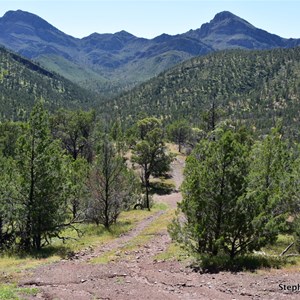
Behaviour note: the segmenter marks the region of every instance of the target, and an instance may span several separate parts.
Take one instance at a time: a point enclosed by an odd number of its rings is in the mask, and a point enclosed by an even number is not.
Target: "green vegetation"
[[[182,187],[183,199],[178,208],[177,216],[169,227],[171,237],[201,260],[201,264],[204,269],[216,266],[227,268],[250,267],[262,263],[263,267],[269,261],[264,258],[265,262],[259,258],[249,255],[265,246],[274,244],[277,240],[279,234],[297,227],[295,221],[292,226],[288,220],[289,216],[296,219],[300,212],[299,207],[298,184],[299,178],[297,153],[283,137],[282,133],[278,127],[262,139],[254,142],[252,137],[244,128],[237,129],[220,125],[208,137],[200,142],[188,158],[185,173],[185,179]],[[185,216],[184,221],[181,214]]]
[[[157,117],[167,123],[183,119],[193,126],[203,129],[203,113],[210,111],[214,102],[215,113],[219,115],[218,121],[228,119],[245,124],[250,128],[254,127],[258,133],[265,132],[275,125],[276,118],[282,117],[285,132],[291,136],[298,136],[297,130],[299,119],[300,57],[300,47],[292,49],[277,49],[265,51],[252,51],[234,50],[216,53],[191,59],[160,75],[109,102],[101,109],[117,117],[122,116],[123,122],[134,123],[138,118],[140,111],[144,111],[147,115]]]
[[[20,137],[17,144],[16,174],[18,174],[10,184],[14,186],[14,196],[9,200],[13,201],[12,205],[17,208],[16,213],[17,231],[20,238],[20,247],[27,251],[31,249],[40,250],[43,244],[48,241],[51,237],[58,235],[65,225],[66,213],[65,203],[68,196],[66,192],[67,178],[65,174],[64,157],[59,145],[57,142],[51,140],[48,119],[46,113],[41,105],[36,105],[31,114],[28,129],[25,135]]]
[[[0,250],[3,255],[2,266],[10,268],[13,278],[18,270],[38,264],[32,257],[45,258],[42,263],[63,257],[85,248],[107,242],[134,227],[138,221],[165,208],[155,206],[152,211],[131,211],[137,204],[150,210],[152,193],[166,194],[174,190],[174,184],[167,174],[176,152],[184,160],[184,155],[191,153],[186,160],[185,179],[182,189],[184,198],[173,221],[174,211],[170,210],[120,250],[122,254],[150,241],[152,237],[168,227],[173,239],[188,249],[187,255],[174,244],[158,257],[165,260],[174,256],[180,259],[192,254],[204,269],[250,269],[258,267],[280,267],[286,259],[259,257],[254,251],[265,251],[267,255],[278,255],[293,242],[293,250],[299,252],[300,239],[299,178],[300,171],[299,136],[300,48],[263,51],[227,51],[196,58],[177,66],[129,92],[108,101],[95,110],[83,111],[96,103],[95,97],[42,67],[0,48],[0,121],[0,132]],[[20,292],[13,286],[2,286],[4,295],[16,295]],[[96,261],[106,262],[116,258],[115,253],[108,253]],[[166,138],[178,145],[178,150],[166,148]],[[21,256],[16,262],[16,255]]]
[[[105,137],[98,147],[98,154],[92,167],[91,170],[88,182],[88,188],[90,192],[90,198],[87,205],[87,220],[94,222],[98,225],[103,224],[108,230],[112,224],[116,223],[118,217],[121,212],[122,211],[131,207],[135,204],[136,197],[135,196],[138,191],[135,177],[132,171],[127,169],[127,168],[122,157],[116,153],[115,145]]]
[[[0,299],[3,300],[19,300],[23,298],[22,296],[33,296],[37,294],[38,293],[38,289],[36,288],[19,288],[14,285],[10,284],[1,284],[0,287]]]
[[[199,265],[201,266],[201,270],[205,272],[233,271],[235,272],[244,271],[254,271],[258,269],[267,268],[279,268],[285,265],[287,261],[285,258],[278,257],[262,256],[249,255],[239,256],[231,260],[228,256],[218,256],[212,257],[208,255],[202,255],[195,265],[195,269],[199,269]]]
[[[178,120],[168,126],[167,130],[170,140],[178,145],[178,151],[180,154],[183,145],[187,142],[191,135],[192,134],[191,131],[192,130],[190,126],[186,120]]]
[[[241,204],[239,202],[240,198],[244,195],[246,186],[245,179],[247,172],[246,158],[249,151],[247,140],[239,142],[240,138],[239,134],[235,134],[230,131],[221,132],[214,133],[214,138],[201,141],[194,150],[191,156],[188,158],[185,173],[186,178],[182,187],[184,200],[180,204],[180,210],[186,215],[187,221],[182,227],[179,220],[175,223],[171,232],[174,238],[176,238],[188,248],[197,253],[208,253],[215,256],[222,250],[233,258],[237,253],[247,251],[248,227],[244,228],[240,221],[247,216],[247,210],[243,213]],[[251,232],[249,237],[251,240],[253,232]]]
[[[57,139],[61,140],[63,147],[71,157],[75,160],[79,158],[79,157],[84,158],[91,163],[93,154],[92,151],[92,135],[94,127],[94,124],[96,120],[95,113],[93,110],[88,111],[78,110],[72,111],[60,109],[56,113],[51,116],[50,120],[50,124],[52,135]]]
[[[105,253],[105,254],[93,259],[92,262],[95,263],[106,263],[119,260],[125,257],[128,258],[132,258],[136,255],[135,251],[142,245],[147,245],[151,240],[153,238],[158,234],[167,230],[167,227],[171,220],[174,216],[174,210],[169,209],[160,216],[139,234],[134,238],[124,245],[119,249],[118,253],[114,250]],[[166,206],[158,203],[153,208],[149,214],[153,215],[155,213],[163,209],[166,210]]]
[[[163,132],[160,121],[155,118],[144,118],[146,119],[139,120],[137,124],[138,130],[138,135],[140,139],[133,148],[133,152],[132,161],[140,167],[142,184],[145,189],[146,201],[146,208],[150,211],[150,201],[149,197],[150,187],[150,176],[158,177],[166,174],[170,169],[170,164],[173,158],[171,154],[167,154],[165,144],[163,138]]]
[[[128,169],[123,158],[117,154],[114,143],[107,138],[101,140],[104,136],[100,131],[95,135],[99,137],[96,143],[92,144],[89,137],[96,127],[92,127],[93,114],[86,112],[63,112],[65,117],[60,119],[61,110],[53,120],[59,120],[65,125],[60,127],[57,121],[51,136],[48,114],[39,102],[32,111],[29,122],[17,127],[17,136],[10,140],[11,135],[4,131],[1,135],[1,143],[0,164],[2,171],[0,175],[0,247],[2,251],[9,249],[28,252],[40,250],[57,238],[66,239],[60,234],[67,228],[71,227],[80,233],[80,229],[73,226],[74,224],[93,221],[108,228],[116,221],[121,212],[132,208],[138,196],[139,190],[138,181],[133,171]],[[7,127],[15,129],[10,123],[5,123],[4,129]],[[56,139],[56,133],[60,140]]]
[[[155,214],[159,210],[167,208],[164,206],[158,205],[150,212],[146,210],[134,210],[122,212],[119,217],[117,223],[112,225],[109,231],[102,225],[98,226],[94,224],[75,224],[76,229],[81,233],[80,238],[74,229],[70,228],[66,229],[62,232],[62,236],[68,237],[64,241],[58,238],[53,238],[51,245],[44,246],[39,252],[19,253],[8,251],[3,253],[0,257],[0,268],[1,272],[0,277],[0,283],[5,283],[10,282],[15,283],[21,278],[25,270],[33,269],[41,265],[48,264],[63,258],[71,257],[77,252],[91,249],[111,241],[132,229],[141,221]]]
[[[7,120],[26,120],[29,116],[31,110],[36,102],[44,99],[46,108],[52,111],[56,109],[66,107],[70,109],[91,107],[95,101],[96,97],[94,94],[78,86],[53,72],[48,71],[37,64],[31,61],[0,47],[0,121]]]

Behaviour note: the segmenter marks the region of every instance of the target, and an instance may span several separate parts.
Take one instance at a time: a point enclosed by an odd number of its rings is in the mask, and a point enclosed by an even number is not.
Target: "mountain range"
[[[152,39],[139,38],[125,31],[121,31],[114,34],[104,34],[94,33],[81,39],[76,38],[66,34],[38,16],[28,12],[19,10],[15,11],[8,11],[0,20],[0,44],[22,55],[38,62],[44,67],[59,74],[84,87],[98,92],[105,96],[109,96],[117,94],[151,78],[183,61],[193,57],[227,49],[259,49],[288,48],[300,45],[300,39],[286,39],[257,28],[252,25],[245,20],[227,11],[219,13],[208,23],[204,24],[198,29],[175,35],[163,34]]]

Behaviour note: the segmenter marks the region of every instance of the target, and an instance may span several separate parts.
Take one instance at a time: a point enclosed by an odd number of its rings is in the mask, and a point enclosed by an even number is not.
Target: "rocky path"
[[[64,260],[48,265],[37,268],[34,273],[21,281],[20,286],[39,287],[40,292],[30,299],[90,300],[95,299],[104,299],[137,300],[142,299],[161,300],[168,299],[172,300],[181,299],[277,299],[300,299],[300,294],[289,291],[281,291],[279,284],[300,284],[300,275],[297,269],[286,273],[281,270],[271,272],[249,273],[241,273],[235,274],[224,272],[216,274],[202,274],[193,272],[189,267],[178,261],[172,261],[157,260],[156,256],[165,251],[170,243],[170,237],[166,231],[162,231],[154,235],[146,242],[139,245],[131,250],[126,251],[118,260],[105,264],[98,264],[92,263],[94,259],[110,252],[118,253],[121,249],[140,235],[143,231],[156,222],[160,222],[162,216],[176,207],[176,203],[181,199],[181,193],[177,192],[166,196],[156,196],[154,200],[167,203],[171,208],[166,211],[161,211],[139,223],[135,229],[113,241],[101,247],[80,252],[71,260]],[[178,189],[182,179],[183,160],[178,160],[173,163],[173,179]]]

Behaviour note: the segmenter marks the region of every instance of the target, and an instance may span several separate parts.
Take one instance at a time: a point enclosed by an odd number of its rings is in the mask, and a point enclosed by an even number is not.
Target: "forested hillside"
[[[216,111],[219,118],[224,119],[230,118],[263,129],[274,125],[274,120],[279,117],[283,118],[284,124],[290,128],[297,128],[299,119],[300,99],[300,47],[290,49],[279,49],[264,51],[254,51],[236,50],[220,52],[192,59],[168,71],[107,103],[105,110],[113,111],[115,115],[122,116],[124,120],[131,121],[136,119],[141,111],[165,119],[166,121],[183,118],[187,119],[195,125],[200,125],[204,117],[213,107]]]
[[[36,64],[26,59],[3,48],[0,48],[0,120],[11,119],[23,119],[28,116],[36,100],[44,99],[47,108],[51,110],[63,107],[71,109],[82,107],[90,107],[95,99],[93,94],[77,86],[71,82],[56,74],[48,71]]]

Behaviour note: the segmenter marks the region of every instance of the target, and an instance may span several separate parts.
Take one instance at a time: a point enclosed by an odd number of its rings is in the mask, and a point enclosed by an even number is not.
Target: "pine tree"
[[[72,156],[74,160],[81,157],[85,158],[87,161],[91,162],[93,157],[92,150],[92,146],[91,137],[93,128],[93,124],[95,120],[95,112],[93,111],[86,112],[81,110],[74,111],[60,110],[56,114],[52,116],[50,120],[51,126],[51,130],[54,137],[60,139],[62,143],[63,148]]]
[[[192,130],[188,123],[184,120],[180,120],[173,123],[168,126],[167,130],[169,138],[178,145],[178,151],[181,152],[181,148],[191,135],[191,132]]]
[[[84,220],[85,201],[87,197],[87,185],[86,187],[88,176],[89,166],[86,160],[82,158],[77,158],[75,161],[72,157],[68,157],[68,166],[67,170],[68,170],[67,174],[68,182],[68,196],[69,194],[68,202],[73,221],[79,222]]]
[[[174,156],[167,154],[165,144],[163,138],[163,132],[159,120],[155,118],[146,118],[138,122],[138,127],[140,132],[140,136],[141,140],[137,142],[133,150],[133,154],[132,159],[133,163],[137,163],[140,167],[142,184],[145,189],[146,195],[146,208],[150,211],[150,202],[149,198],[150,186],[150,176],[159,176],[163,175],[170,170],[170,164]]]
[[[66,191],[67,177],[65,171],[64,158],[58,142],[52,141],[50,133],[47,114],[41,103],[35,105],[31,114],[28,131],[19,139],[17,149],[17,156],[16,160],[19,177],[16,183],[18,192],[18,217],[16,222],[18,227],[21,247],[26,250],[34,249],[39,250],[44,244],[48,243],[50,238],[59,234],[66,219],[66,204],[67,198]]]

